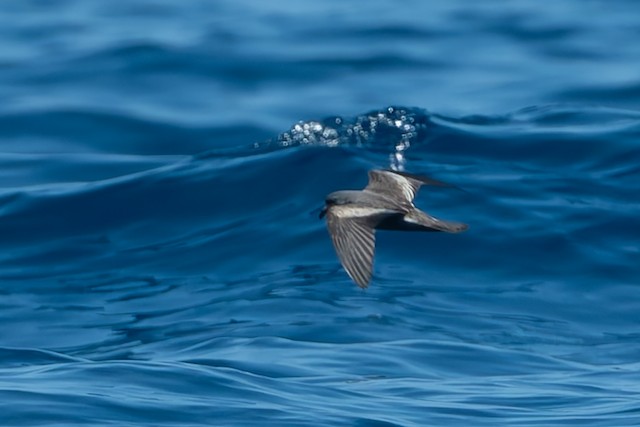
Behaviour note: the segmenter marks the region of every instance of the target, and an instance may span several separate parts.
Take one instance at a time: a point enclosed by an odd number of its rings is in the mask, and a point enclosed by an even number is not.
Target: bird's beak
[[[327,211],[327,207],[325,205],[321,210],[319,215],[319,219],[321,219],[326,215]]]

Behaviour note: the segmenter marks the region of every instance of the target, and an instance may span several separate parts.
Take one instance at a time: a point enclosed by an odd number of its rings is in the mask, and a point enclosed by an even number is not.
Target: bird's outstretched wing
[[[337,254],[343,266],[348,274],[360,288],[366,288],[371,280],[372,274],[375,243],[374,228],[367,223],[366,218],[353,215],[353,209],[345,206],[333,206],[327,212],[327,227]]]
[[[371,170],[369,173],[369,182],[365,190],[382,194],[390,198],[395,199],[404,205],[411,204],[417,192],[422,185],[449,186],[448,184],[423,176],[415,175],[407,173],[387,170]]]

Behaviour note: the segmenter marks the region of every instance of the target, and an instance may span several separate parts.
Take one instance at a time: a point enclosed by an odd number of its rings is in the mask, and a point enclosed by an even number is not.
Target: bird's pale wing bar
[[[448,186],[448,184],[423,176],[416,175],[400,172],[385,170],[373,170],[369,172],[369,182],[365,189],[369,191],[382,194],[401,203],[403,205],[411,204],[417,192],[422,185]]]
[[[403,204],[411,204],[414,197],[421,184],[419,181],[399,175],[389,171],[377,170],[371,170],[369,173],[369,182],[365,190],[381,194],[391,198],[397,200]]]
[[[418,175],[405,172],[396,171],[392,171],[388,170],[387,172],[393,173],[404,177],[412,180],[419,181],[423,185],[427,185],[443,187],[456,187],[452,185],[423,175]]]

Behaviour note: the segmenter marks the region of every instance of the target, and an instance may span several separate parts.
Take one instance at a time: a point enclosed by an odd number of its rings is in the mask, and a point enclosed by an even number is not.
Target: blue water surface
[[[366,1],[139,0],[116,2],[65,0],[52,2],[6,1],[0,10],[0,270],[0,426],[385,426],[640,426],[640,42],[640,5],[633,1]],[[356,288],[339,264],[318,210],[329,191],[363,188],[369,169],[390,167],[425,174],[455,186],[423,188],[415,204],[437,217],[469,223],[465,234],[379,232],[373,282],[368,290]]]

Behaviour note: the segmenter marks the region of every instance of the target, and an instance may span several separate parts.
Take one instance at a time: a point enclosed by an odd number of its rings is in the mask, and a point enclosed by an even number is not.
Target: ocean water
[[[66,0],[50,3],[23,0],[3,2],[0,12],[0,292],[0,426],[498,426],[640,426],[640,27],[638,3],[571,0],[560,2],[375,1],[142,1],[113,2]],[[390,167],[428,175],[454,186],[422,188],[415,204],[437,217],[469,223],[465,234],[379,232],[372,286],[363,291],[353,284],[338,262],[319,211],[328,192],[365,186],[369,169]]]

